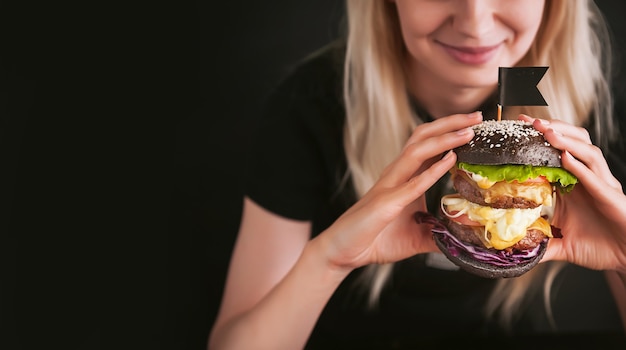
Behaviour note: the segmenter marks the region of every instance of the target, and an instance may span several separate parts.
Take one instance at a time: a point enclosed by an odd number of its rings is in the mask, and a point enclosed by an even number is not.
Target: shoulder
[[[290,138],[288,144],[301,143],[308,139],[327,142],[331,140],[340,141],[345,117],[343,98],[343,65],[345,45],[340,41],[329,44],[290,67],[283,78],[265,99],[261,117],[258,121],[262,133],[267,137]]]
[[[342,99],[342,85],[343,53],[341,45],[333,43],[294,65],[267,98],[261,115],[252,127],[251,144],[247,151],[246,175],[244,180],[245,194],[264,208],[281,216],[299,220],[311,220],[319,207],[328,202],[329,194],[336,189],[335,182],[336,174],[343,172],[342,134],[345,117]]]
[[[279,94],[292,99],[310,99],[329,98],[341,100],[342,90],[343,68],[345,53],[345,44],[341,41],[335,41],[304,58],[286,70],[285,75],[279,82],[273,94],[274,95]]]

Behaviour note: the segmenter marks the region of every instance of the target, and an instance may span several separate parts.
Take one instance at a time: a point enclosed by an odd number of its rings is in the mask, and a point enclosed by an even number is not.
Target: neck
[[[415,69],[410,75],[409,87],[413,95],[420,104],[427,111],[436,119],[442,117],[460,113],[469,113],[477,111],[481,104],[491,96],[495,90],[496,86],[460,86],[447,83],[433,77],[430,73],[423,71],[415,72]]]

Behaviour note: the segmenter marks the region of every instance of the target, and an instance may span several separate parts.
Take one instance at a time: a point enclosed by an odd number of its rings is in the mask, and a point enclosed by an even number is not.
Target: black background
[[[281,0],[269,2],[256,1],[147,3],[86,5],[56,3],[3,5],[2,14],[5,25],[0,58],[0,183],[1,343],[3,349],[57,348],[72,349],[204,349],[207,335],[216,314],[241,209],[240,179],[243,155],[263,98],[294,62],[338,35],[343,11],[341,2],[330,0],[302,1]],[[602,0],[622,48],[626,46],[623,1]]]

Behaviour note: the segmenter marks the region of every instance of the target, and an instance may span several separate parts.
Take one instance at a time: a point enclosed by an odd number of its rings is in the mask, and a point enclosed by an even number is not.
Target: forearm
[[[347,276],[349,270],[334,269],[327,264],[322,252],[323,248],[318,241],[314,240],[308,243],[299,259],[284,279],[271,290],[255,307],[240,315],[226,322],[214,331],[211,338],[210,349],[294,349],[303,348],[318,318],[327,302],[343,279]]]
[[[617,307],[621,318],[623,327],[626,333],[626,273],[615,271],[606,271],[605,274],[610,288],[616,302]]]

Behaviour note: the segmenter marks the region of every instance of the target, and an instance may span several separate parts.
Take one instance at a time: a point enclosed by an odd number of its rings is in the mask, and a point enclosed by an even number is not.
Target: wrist
[[[338,264],[332,256],[330,247],[326,241],[322,236],[318,236],[308,242],[303,252],[303,258],[311,261],[315,261],[316,264],[323,267],[329,274],[330,278],[334,278],[342,280],[351,272],[354,270],[354,267]]]

